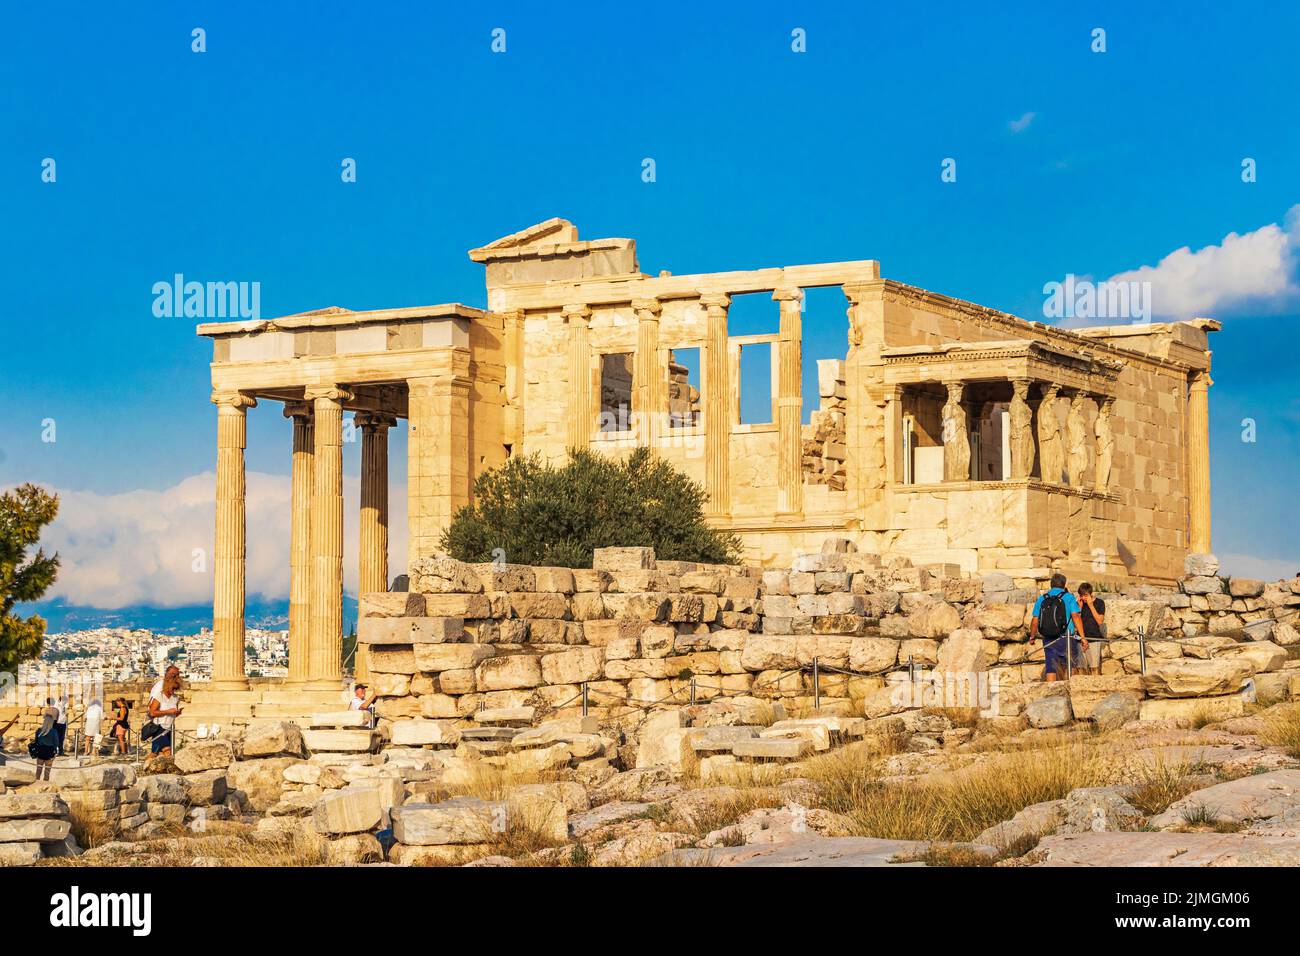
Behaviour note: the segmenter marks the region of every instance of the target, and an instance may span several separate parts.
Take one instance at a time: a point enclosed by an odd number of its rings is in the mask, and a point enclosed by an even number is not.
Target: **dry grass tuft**
[[[1184,762],[1170,763],[1161,758],[1148,765],[1144,765],[1133,772],[1131,782],[1135,789],[1128,797],[1128,802],[1147,816],[1152,816],[1160,813],[1198,788],[1202,784],[1195,777],[1196,768]]]
[[[270,833],[247,830],[210,835],[198,835],[185,831],[187,835],[122,844],[121,852],[94,854],[50,859],[38,865],[71,866],[142,866],[185,867],[198,865],[228,867],[292,867],[324,865],[328,863],[328,844],[324,839],[298,830]]]
[[[1300,704],[1278,708],[1268,716],[1260,737],[1267,744],[1283,748],[1289,757],[1300,759]]]

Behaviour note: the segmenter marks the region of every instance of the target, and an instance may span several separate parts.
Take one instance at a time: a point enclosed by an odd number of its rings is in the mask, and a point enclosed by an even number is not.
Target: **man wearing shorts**
[[[1080,644],[1074,636],[1083,632],[1080,608],[1075,596],[1066,590],[1067,578],[1058,571],[1052,575],[1049,590],[1038,598],[1034,605],[1029,640],[1030,646],[1041,636],[1044,642],[1045,659],[1044,680],[1051,683],[1067,672],[1067,653],[1073,653],[1075,662],[1080,660],[1078,653],[1079,647],[1086,653],[1089,645],[1085,637]]]

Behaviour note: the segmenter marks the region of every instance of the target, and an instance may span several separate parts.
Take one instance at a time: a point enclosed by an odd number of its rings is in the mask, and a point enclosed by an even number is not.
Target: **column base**
[[[209,681],[207,687],[209,690],[226,692],[238,692],[250,690],[250,682],[246,679],[237,679],[217,680]]]
[[[337,678],[315,679],[310,679],[303,683],[295,686],[308,690],[339,690],[343,688],[346,683],[343,677]]]

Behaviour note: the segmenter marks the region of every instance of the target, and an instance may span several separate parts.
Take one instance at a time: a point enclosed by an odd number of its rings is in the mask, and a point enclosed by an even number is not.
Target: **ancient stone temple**
[[[278,401],[292,422],[293,493],[290,681],[302,687],[338,687],[343,567],[343,433],[348,414],[361,434],[361,590],[388,589],[388,434],[393,427],[407,428],[408,560],[434,554],[454,510],[470,501],[474,477],[514,455],[537,452],[556,460],[574,445],[619,455],[646,444],[707,488],[711,521],[740,533],[753,562],[777,566],[830,537],[854,539],[861,550],[984,571],[1031,572],[1060,567],[1077,580],[1174,582],[1189,551],[1210,551],[1208,430],[1209,320],[1064,330],[885,279],[871,260],[692,275],[643,274],[631,239],[580,240],[573,224],[554,218],[469,252],[486,271],[488,311],[454,304],[361,311],[331,308],[274,319],[206,324],[197,331],[213,340],[212,385],[218,420],[214,688],[243,688],[245,418],[250,407]],[[850,330],[843,351],[818,362],[819,396],[803,395],[804,326],[843,319],[805,311],[805,289],[841,289]],[[772,414],[750,422],[741,414],[745,354],[767,356]],[[769,295],[773,332],[732,335],[728,319],[735,296]]]

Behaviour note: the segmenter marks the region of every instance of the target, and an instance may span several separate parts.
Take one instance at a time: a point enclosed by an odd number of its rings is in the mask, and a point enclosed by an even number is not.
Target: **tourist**
[[[58,714],[56,718],[55,727],[58,738],[58,754],[63,756],[68,723],[68,717],[69,703],[66,694],[60,696],[57,706]]]
[[[1083,635],[1086,640],[1084,647],[1083,672],[1089,674],[1100,674],[1101,658],[1101,644],[1105,638],[1105,601],[1094,596],[1093,586],[1085,581],[1079,585],[1077,592],[1083,626]]]
[[[1049,590],[1038,597],[1033,607],[1029,641],[1030,646],[1041,636],[1044,641],[1045,662],[1044,679],[1048,682],[1056,681],[1067,670],[1067,654],[1071,655],[1072,661],[1079,661],[1077,644],[1086,652],[1089,645],[1085,637],[1080,644],[1074,636],[1083,632],[1079,605],[1074,595],[1066,590],[1067,579],[1064,574],[1057,572],[1051,576]]]
[[[172,753],[175,720],[183,711],[180,705],[181,676],[178,666],[172,665],[166,669],[163,677],[156,682],[150,692],[148,711],[149,717],[163,730],[151,739],[151,757],[169,757]]]
[[[53,762],[59,751],[59,739],[56,727],[60,711],[52,697],[47,699],[47,705],[42,714],[42,723],[29,747],[29,754],[36,762],[36,780],[49,780]]]
[[[85,739],[85,747],[84,752],[87,756],[97,754],[103,738],[102,729],[104,710],[102,703],[99,699],[93,699],[85,712],[83,722],[83,731]]]
[[[349,710],[363,710],[369,712],[371,728],[375,726],[375,695],[367,695],[368,685],[357,683],[354,688],[354,695],[349,703]]]
[[[119,697],[113,702],[115,723],[112,729],[117,742],[117,753],[121,755],[127,754],[128,750],[127,742],[130,731],[129,717],[130,713],[130,704],[125,698]]]

